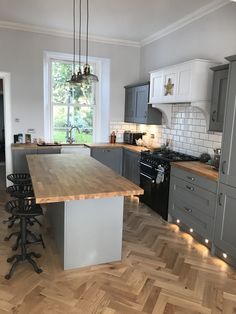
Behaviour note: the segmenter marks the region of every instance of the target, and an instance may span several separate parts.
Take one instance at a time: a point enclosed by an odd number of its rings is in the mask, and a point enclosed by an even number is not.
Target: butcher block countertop
[[[219,175],[220,174],[209,165],[196,161],[188,161],[186,162],[172,162],[171,165],[172,167],[176,167],[195,174],[205,177],[210,180],[214,181],[218,181]]]
[[[143,146],[139,146],[133,145],[122,143],[117,143],[113,144],[107,143],[95,143],[93,144],[86,144],[87,147],[92,148],[102,148],[106,149],[113,148],[123,148],[127,149],[131,151],[138,152],[138,153],[140,152],[149,150],[150,149]]]
[[[12,144],[11,146],[13,151],[14,150],[19,150],[34,149],[41,150],[50,148],[51,149],[56,149],[61,148],[61,145],[39,145],[31,143],[27,143],[29,144]]]
[[[139,187],[102,164],[93,158],[88,156],[82,156],[79,154],[56,154],[50,155],[28,155],[27,158],[29,169],[31,175],[34,192],[37,203],[49,203],[76,200],[102,198],[106,198],[120,196],[141,195],[144,191]]]

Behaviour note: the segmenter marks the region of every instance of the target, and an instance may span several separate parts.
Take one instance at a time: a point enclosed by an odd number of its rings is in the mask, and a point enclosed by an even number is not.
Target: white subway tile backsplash
[[[141,125],[121,122],[110,122],[110,132],[114,131],[120,135],[118,140],[122,143],[124,130],[129,130],[135,132],[145,132],[148,134],[153,134],[156,136],[152,141],[153,145],[157,146],[165,143],[167,139],[172,139],[172,148],[177,151],[197,156],[204,152],[208,152],[212,156],[214,152],[213,149],[221,147],[222,134],[218,132],[211,132],[207,133],[206,128],[206,121],[202,112],[198,108],[187,105],[172,105],[172,111],[171,128],[169,129],[166,125],[156,126]]]

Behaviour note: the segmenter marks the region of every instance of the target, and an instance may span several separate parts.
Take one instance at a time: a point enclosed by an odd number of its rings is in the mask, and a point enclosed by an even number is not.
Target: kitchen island
[[[143,194],[143,190],[136,185],[119,175],[93,158],[88,156],[82,156],[78,154],[67,154],[61,155],[28,155],[27,160],[32,180],[36,203],[41,204],[47,204],[48,213],[51,223],[55,240],[64,269],[70,269],[121,260],[122,244],[123,216],[124,196],[139,195]]]

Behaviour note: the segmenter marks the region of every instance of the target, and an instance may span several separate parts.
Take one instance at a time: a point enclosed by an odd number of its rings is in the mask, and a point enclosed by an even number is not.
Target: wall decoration
[[[31,143],[31,134],[25,134],[25,143]]]
[[[168,81],[166,85],[164,85],[165,91],[165,96],[169,95],[173,95],[173,92],[174,84],[172,84],[171,78],[168,78]]]

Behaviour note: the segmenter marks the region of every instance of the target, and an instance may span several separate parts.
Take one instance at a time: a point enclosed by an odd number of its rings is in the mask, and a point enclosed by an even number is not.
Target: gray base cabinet
[[[124,149],[123,158],[123,176],[134,183],[138,185],[140,184],[140,174],[139,165],[140,153],[132,152],[128,150]]]
[[[12,151],[13,165],[13,172],[16,173],[29,173],[28,164],[27,165],[26,155],[38,154],[37,153],[37,149],[27,149],[25,150],[21,149],[19,150],[14,150]]]
[[[236,189],[232,187],[222,184],[219,185],[217,208],[216,211],[216,215],[214,235],[214,244],[220,249],[235,258],[236,258],[236,234],[235,230],[236,214]]]
[[[39,154],[60,154],[61,150],[61,148],[52,148],[48,147],[50,148],[41,148],[43,149],[32,148],[20,149],[12,150],[13,166],[13,172],[16,173],[29,173],[28,165],[27,162],[26,155]]]
[[[97,148],[91,148],[91,156],[105,165],[115,171],[119,174],[122,175],[122,165],[123,149],[121,148],[101,148],[95,147]]]
[[[196,234],[211,241],[213,240],[213,234],[215,213],[216,191],[217,186],[216,182],[212,181],[200,176],[172,167],[171,174],[169,201],[169,214],[175,219],[179,219],[181,224],[193,229],[193,236]]]

